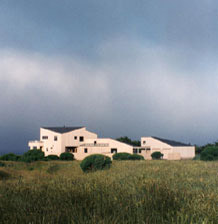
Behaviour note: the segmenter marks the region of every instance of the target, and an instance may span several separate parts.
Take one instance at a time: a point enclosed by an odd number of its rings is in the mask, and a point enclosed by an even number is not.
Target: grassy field
[[[170,223],[218,223],[218,162],[186,161],[124,161],[118,162],[114,161],[110,170],[100,171],[93,173],[84,174],[80,169],[78,160],[71,162],[38,162],[30,164],[18,162],[7,162],[5,167],[0,167],[0,223],[16,224],[17,223],[45,223],[43,224],[56,223],[64,224],[71,223],[106,223],[110,224],[115,223],[149,223],[153,224]],[[3,173],[7,172],[9,176]]]

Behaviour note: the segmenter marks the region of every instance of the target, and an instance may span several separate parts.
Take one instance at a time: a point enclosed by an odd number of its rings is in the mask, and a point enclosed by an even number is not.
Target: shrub
[[[136,154],[132,154],[131,156],[130,154],[129,160],[144,160],[144,157],[141,155]]]
[[[5,167],[6,166],[5,163],[4,163],[0,161],[0,167]]]
[[[59,160],[59,157],[56,155],[48,155],[46,158],[49,160]]]
[[[117,153],[112,156],[113,160],[130,160],[131,154],[129,153]]]
[[[0,157],[0,160],[7,161],[18,161],[20,157],[21,156],[16,155],[12,153],[7,154],[3,155]]]
[[[152,159],[162,159],[163,155],[161,152],[157,151],[155,153],[154,151],[151,155]]]
[[[2,170],[0,170],[0,180],[4,180],[9,178],[11,175],[8,173]]]
[[[21,161],[28,162],[39,161],[44,159],[44,152],[40,151],[42,150],[32,149],[34,150],[29,150],[28,152],[24,153],[22,157],[20,159]]]
[[[102,170],[105,169],[110,168],[110,166],[112,162],[110,157],[99,154],[94,154],[89,156],[84,159],[83,160],[80,165],[81,169],[85,172],[90,171]]]
[[[201,160],[208,161],[218,160],[218,146],[214,145],[213,146],[209,146],[204,149],[202,153],[201,151],[200,158]]]
[[[74,160],[74,155],[68,152],[64,152],[66,153],[62,153],[60,156],[60,159],[63,160],[69,160],[67,161],[71,160]]]

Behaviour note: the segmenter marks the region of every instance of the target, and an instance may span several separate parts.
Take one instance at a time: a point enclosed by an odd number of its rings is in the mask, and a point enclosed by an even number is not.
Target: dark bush
[[[144,160],[144,157],[141,155],[136,154],[132,154],[129,158],[129,160]]]
[[[155,153],[154,151],[151,155],[152,159],[162,159],[163,158],[163,154],[161,152],[157,151]]]
[[[8,173],[2,170],[0,170],[0,180],[4,180],[10,178],[11,175]]]
[[[81,169],[85,172],[90,171],[102,170],[105,169],[110,168],[110,166],[112,162],[110,157],[99,154],[94,154],[89,156],[84,159],[83,160],[80,165]]]
[[[218,146],[214,145],[210,146],[207,146],[203,151],[202,153],[201,151],[200,158],[201,160],[208,161],[218,160]]]
[[[21,156],[16,155],[12,153],[7,154],[3,155],[0,157],[0,160],[7,161],[18,161],[20,157]]]
[[[129,153],[117,153],[113,155],[113,160],[130,160],[131,154]]]
[[[56,155],[48,155],[46,158],[49,160],[59,160],[59,157]]]
[[[44,159],[44,152],[41,152],[43,151],[36,149],[32,149],[34,150],[29,150],[28,152],[24,153],[22,157],[20,159],[21,161],[26,162],[30,162],[39,161]]]
[[[60,159],[63,160],[69,160],[67,161],[71,160],[74,160],[74,155],[68,152],[64,152],[66,153],[62,153],[60,156]]]
[[[5,167],[6,165],[6,164],[0,161],[0,167]]]

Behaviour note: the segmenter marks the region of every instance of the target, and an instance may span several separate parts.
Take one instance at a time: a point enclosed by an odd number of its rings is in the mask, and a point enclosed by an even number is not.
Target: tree
[[[132,140],[126,136],[118,138],[116,140],[130,145],[135,146],[141,146],[141,142],[137,140]]]
[[[44,158],[44,152],[42,150],[34,149],[33,150],[29,150],[29,151],[23,154],[23,156],[21,156],[20,160],[26,162],[30,162],[43,160]]]
[[[201,152],[200,157],[201,160],[208,161],[218,160],[218,144],[213,144],[215,145],[210,145],[205,147],[205,149]]]
[[[154,151],[151,155],[152,159],[162,159],[163,158],[163,154],[161,152],[157,151],[155,153]]]

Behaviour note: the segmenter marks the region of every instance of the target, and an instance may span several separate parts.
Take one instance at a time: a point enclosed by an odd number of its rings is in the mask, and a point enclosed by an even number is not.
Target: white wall
[[[43,146],[43,150],[45,154],[45,156],[52,154],[57,155],[59,156],[61,153],[61,149],[62,135],[59,133],[54,132],[50,130],[42,128],[40,128],[40,141],[42,141],[44,145]],[[42,136],[47,136],[48,138],[47,140],[42,138],[44,137]],[[57,137],[57,141],[54,141],[54,137],[56,136]]]
[[[178,153],[180,153],[181,157],[181,159],[191,159],[195,157],[195,147],[193,146],[189,146],[185,147],[175,147],[173,148],[173,152]]]
[[[77,153],[74,153],[75,158],[79,160],[81,160],[85,158],[87,156],[93,154],[103,154],[107,156],[112,157],[111,149],[117,149],[118,154],[120,152],[134,153],[133,152],[133,147],[124,143],[108,138],[97,138],[95,139],[87,139],[84,144],[79,147],[78,148]],[[88,151],[86,154],[83,149],[87,149]],[[93,143],[97,142],[96,143],[96,144]]]

